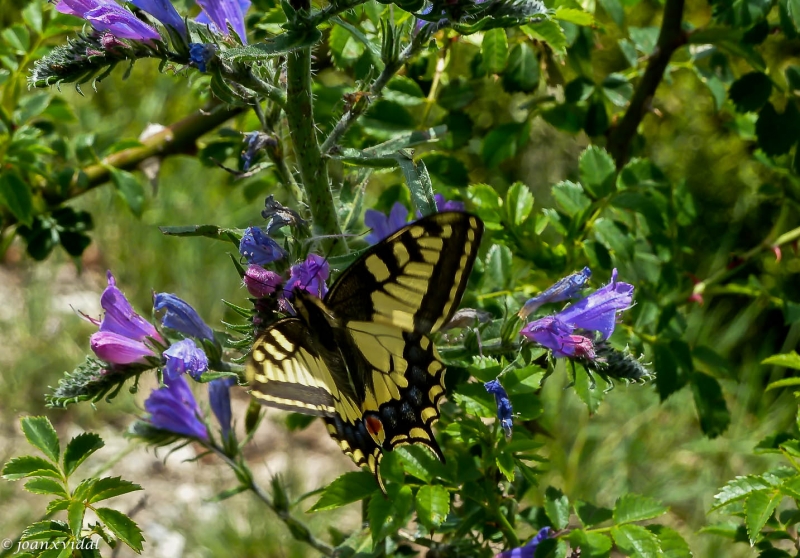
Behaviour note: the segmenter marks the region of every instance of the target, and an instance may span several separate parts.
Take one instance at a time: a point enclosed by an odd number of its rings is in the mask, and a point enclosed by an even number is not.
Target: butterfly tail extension
[[[358,467],[367,466],[374,476],[382,493],[387,494],[383,480],[380,474],[380,465],[383,455],[383,451],[372,438],[367,431],[364,420],[358,420],[355,425],[343,420],[338,416],[325,419],[327,429],[332,438],[336,440],[343,452],[351,458]]]

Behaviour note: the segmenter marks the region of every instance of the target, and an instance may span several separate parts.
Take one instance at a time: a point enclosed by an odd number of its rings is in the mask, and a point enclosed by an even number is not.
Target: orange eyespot
[[[383,426],[381,421],[377,417],[370,415],[365,418],[366,426],[367,429],[370,434],[375,437],[378,437],[383,430]]]

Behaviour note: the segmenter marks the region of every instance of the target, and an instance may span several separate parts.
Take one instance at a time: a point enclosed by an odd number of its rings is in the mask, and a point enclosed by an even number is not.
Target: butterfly
[[[264,405],[323,417],[330,434],[358,466],[367,466],[385,493],[379,468],[383,453],[403,444],[419,444],[429,449],[443,462],[444,458],[430,427],[439,417],[439,403],[444,394],[445,368],[430,337],[448,323],[459,306],[479,248],[484,226],[478,217],[464,212],[443,212],[427,216],[409,224],[368,249],[338,277],[323,300],[297,288],[292,302],[296,315],[277,320],[255,340],[245,372],[254,398]]]

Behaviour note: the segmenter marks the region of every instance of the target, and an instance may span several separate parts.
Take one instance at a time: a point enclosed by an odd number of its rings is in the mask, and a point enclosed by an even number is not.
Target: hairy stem
[[[312,217],[315,234],[324,236],[322,246],[325,253],[333,255],[346,253],[346,247],[338,220],[329,181],[327,164],[321,152],[316,133],[313,111],[311,84],[311,48],[298,49],[287,55],[287,103],[285,111],[293,145],[296,163],[299,169]]]
[[[685,0],[666,0],[661,28],[655,49],[649,59],[645,72],[635,90],[629,106],[621,120],[610,132],[608,138],[607,149],[614,159],[618,168],[622,168],[628,159],[630,145],[643,118],[650,109],[653,97],[664,76],[668,64],[674,52],[687,41],[686,33],[681,29]]]

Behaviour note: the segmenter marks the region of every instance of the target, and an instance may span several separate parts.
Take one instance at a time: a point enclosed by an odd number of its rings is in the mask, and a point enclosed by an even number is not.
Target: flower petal
[[[145,409],[150,415],[148,420],[155,428],[186,436],[204,440],[208,440],[208,433],[198,406],[194,397],[184,377],[180,375],[164,387],[154,390],[145,402]]]
[[[112,364],[120,365],[135,364],[133,363],[145,364],[148,362],[146,357],[156,357],[154,351],[143,342],[131,339],[129,337],[112,332],[106,332],[100,331],[93,334],[90,338],[90,345],[94,353],[102,360]]]

